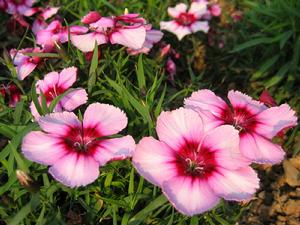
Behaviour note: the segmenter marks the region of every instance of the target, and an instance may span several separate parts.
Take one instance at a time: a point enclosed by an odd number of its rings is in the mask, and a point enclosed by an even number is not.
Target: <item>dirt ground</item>
[[[258,169],[261,182],[261,190],[257,192],[256,198],[251,203],[250,209],[244,213],[244,215],[239,225],[300,225],[300,155],[298,155],[285,160],[282,164],[278,165],[261,167]]]

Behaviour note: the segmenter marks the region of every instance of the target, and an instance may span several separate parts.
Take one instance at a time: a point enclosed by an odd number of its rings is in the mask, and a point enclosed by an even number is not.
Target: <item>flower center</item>
[[[245,108],[235,108],[234,107],[233,112],[229,109],[223,111],[222,116],[223,121],[224,119],[225,124],[228,124],[234,126],[238,131],[242,132],[246,131],[250,131],[254,129],[257,123],[257,120],[255,119],[255,115]]]
[[[70,128],[70,129],[67,133],[62,139],[62,145],[63,143],[65,149],[69,151],[74,151],[85,154],[91,154],[99,142],[100,141],[96,139],[100,137],[101,137],[95,129],[91,128],[72,127],[74,128]]]
[[[195,16],[193,14],[185,13],[181,13],[177,19],[176,20],[177,23],[184,26],[189,26],[195,22],[196,20]]]
[[[57,97],[58,96],[64,93],[65,91],[65,89],[61,87],[54,85],[53,86],[49,88],[46,92],[42,93],[45,95],[47,102],[51,101]]]
[[[186,176],[190,176],[200,178],[204,178],[208,176],[215,170],[216,166],[216,164],[214,152],[207,148],[201,147],[199,149],[199,144],[193,143],[188,143],[184,145],[186,146],[181,147],[181,148],[177,154],[176,158],[176,162],[177,170],[180,175]]]

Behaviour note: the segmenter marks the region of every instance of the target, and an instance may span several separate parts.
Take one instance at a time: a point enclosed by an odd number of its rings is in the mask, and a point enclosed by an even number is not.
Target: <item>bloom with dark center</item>
[[[39,80],[36,85],[36,91],[39,95],[43,94],[45,97],[47,106],[49,106],[54,99],[60,95],[68,91],[71,87],[76,81],[77,77],[77,67],[70,67],[62,70],[60,73],[56,72],[52,72],[45,75],[43,80]],[[82,88],[78,88],[68,92],[57,104],[54,110],[56,112],[60,112],[64,110],[71,111],[82,105],[86,103],[88,98],[86,91]],[[33,102],[32,102],[30,106],[31,112],[35,119],[38,120],[40,116]],[[40,95],[39,98],[40,103],[42,102],[42,98]]]
[[[199,31],[207,32],[209,30],[208,21],[200,21],[204,15],[207,11],[207,4],[203,2],[192,2],[190,7],[187,12],[187,5],[183,3],[179,3],[174,7],[168,7],[168,14],[175,19],[171,21],[164,21],[160,22],[160,27],[162,30],[166,30],[175,34],[180,41],[184,36],[189,34],[198,32]]]
[[[258,187],[259,181],[255,172],[249,165],[250,162],[241,155],[238,148],[238,142],[239,138],[238,133],[232,126],[224,125],[207,132],[201,118],[198,113],[190,109],[181,108],[170,112],[164,112],[159,116],[156,128],[159,140],[149,137],[143,138],[137,146],[133,156],[133,164],[139,173],[143,176],[150,182],[162,188],[163,192],[176,209],[182,213],[189,216],[202,213],[216,206],[221,198],[238,201],[242,200],[249,199]]]
[[[41,164],[50,166],[49,173],[57,180],[67,186],[72,187],[84,186],[96,180],[99,174],[99,166],[103,166],[107,163],[113,160],[120,160],[131,156],[135,148],[135,143],[132,137],[128,135],[120,138],[112,138],[112,136],[125,128],[127,124],[127,117],[121,110],[111,105],[106,104],[94,103],[87,108],[81,122],[73,112],[62,112],[52,113],[42,117],[38,121],[42,131],[32,131],[24,137],[22,145],[22,151],[25,157],[28,159]]]
[[[209,90],[200,90],[193,93],[192,96],[185,100],[185,107],[194,109],[201,115],[207,125],[208,130],[209,129],[225,124],[231,125],[239,131],[240,143],[240,151],[245,157],[256,163],[269,163],[273,164],[278,163],[283,160],[285,153],[280,145],[272,143],[272,138],[278,134],[281,130],[295,126],[297,123],[297,118],[294,111],[286,104],[269,108],[261,102],[254,100],[250,97],[237,91],[231,91],[228,93],[229,105],[219,97]]]
[[[7,7],[6,9],[7,13],[15,15],[18,14],[26,16],[31,16],[37,12],[38,12],[38,8],[34,7],[32,7],[36,0],[6,0]]]

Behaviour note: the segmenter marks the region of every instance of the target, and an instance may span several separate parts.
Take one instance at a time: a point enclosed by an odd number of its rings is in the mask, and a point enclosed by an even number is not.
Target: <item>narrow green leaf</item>
[[[161,195],[155,199],[148,205],[143,209],[135,215],[130,219],[128,225],[138,225],[144,222],[145,220],[151,213],[153,211],[167,203],[168,201],[164,195],[163,194]]]
[[[136,71],[137,76],[138,84],[140,91],[146,87],[146,83],[145,78],[143,62],[143,54],[141,54],[139,55],[138,64],[136,70]]]
[[[61,99],[63,98],[68,94],[73,91],[77,89],[71,88],[67,90],[67,91],[60,95],[54,98],[51,102],[48,108],[48,109],[50,113],[53,112],[54,109]]]
[[[24,101],[22,100],[19,102],[18,102],[15,108],[14,114],[13,116],[14,120],[14,124],[19,124],[20,122],[20,120],[21,118],[24,105]]]
[[[95,44],[95,45],[91,62],[91,64],[89,72],[88,88],[88,92],[91,93],[93,87],[94,87],[96,80],[96,75],[97,77],[96,70],[98,66],[98,46],[96,41]]]
[[[190,225],[198,225],[199,223],[199,218],[197,216],[193,216],[190,220]]]
[[[134,181],[135,169],[133,168],[132,167],[129,180],[128,193],[129,195],[134,193]]]
[[[31,92],[32,100],[39,114],[40,115],[44,115],[44,113],[40,104],[38,98],[36,91],[36,81],[34,81],[31,88]]]

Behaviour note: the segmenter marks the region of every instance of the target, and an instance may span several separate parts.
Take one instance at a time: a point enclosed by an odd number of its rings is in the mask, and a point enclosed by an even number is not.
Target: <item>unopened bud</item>
[[[25,172],[21,170],[16,170],[16,175],[19,182],[21,186],[25,188],[27,190],[31,192],[37,192],[39,188],[38,184]]]

